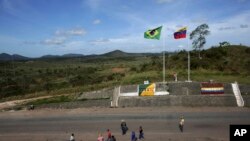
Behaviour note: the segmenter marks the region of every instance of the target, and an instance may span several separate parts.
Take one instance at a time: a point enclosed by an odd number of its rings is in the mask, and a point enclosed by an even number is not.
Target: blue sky
[[[0,0],[0,53],[19,54],[30,57],[38,57],[49,54],[60,55],[68,53],[93,54],[99,54],[109,52],[117,49],[128,52],[162,52],[165,40],[165,51],[191,50],[191,42],[186,39],[178,40],[174,40],[173,36],[173,32],[184,26],[188,26],[188,32],[192,31],[199,25],[205,23],[209,25],[211,33],[207,38],[206,48],[216,45],[223,41],[228,41],[232,44],[241,44],[250,46],[250,0]],[[147,30],[163,25],[162,35],[160,40],[152,40],[144,39],[142,34]],[[189,47],[186,46],[189,42]]]

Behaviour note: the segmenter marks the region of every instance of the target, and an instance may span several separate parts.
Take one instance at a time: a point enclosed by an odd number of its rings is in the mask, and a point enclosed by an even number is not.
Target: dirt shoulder
[[[64,115],[104,115],[127,114],[150,114],[169,113],[167,112],[176,113],[199,112],[250,112],[250,108],[227,107],[137,107],[117,108],[106,108],[92,107],[90,108],[86,108],[66,109],[37,109],[30,111],[26,110],[14,111],[8,111],[0,112],[0,116],[1,118],[20,117],[32,116],[33,117],[48,117]]]
[[[30,98],[26,99],[16,100],[8,101],[0,103],[0,110],[7,109],[5,108],[10,108],[24,103],[32,101],[39,99],[47,98],[54,97],[52,96],[40,96],[42,97]]]

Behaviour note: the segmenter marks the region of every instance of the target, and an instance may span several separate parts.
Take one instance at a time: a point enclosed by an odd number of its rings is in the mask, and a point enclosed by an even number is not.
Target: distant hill
[[[55,59],[60,58],[58,59],[69,58],[74,58],[78,57],[91,58],[110,57],[108,58],[117,57],[126,57],[141,56],[145,56],[158,55],[163,53],[129,53],[119,50],[115,50],[110,52],[98,55],[95,54],[89,55],[78,54],[72,53],[61,55],[44,55],[40,57],[36,58],[31,58],[19,55],[18,54],[10,55],[6,53],[4,53],[0,54],[0,61],[4,61],[19,60],[28,60],[37,59],[35,60],[44,59]]]
[[[58,55],[46,55],[39,57],[42,58],[43,60],[43,58],[47,59],[52,58],[57,58],[61,56]]]
[[[6,61],[17,60],[29,60],[30,58],[16,54],[11,55],[6,53],[1,53],[0,56],[0,60]]]
[[[83,57],[85,55],[81,54],[75,54],[71,53],[69,54],[65,54],[60,57],[64,57],[73,58],[76,57]]]
[[[9,61],[16,60],[14,61],[25,60],[40,59],[48,59],[63,58],[73,58],[78,57],[82,57],[85,55],[79,54],[75,54],[69,53],[71,54],[57,55],[45,55],[38,58],[31,58],[16,54],[11,55],[6,53],[1,53],[0,56],[0,61]]]
[[[123,57],[130,56],[133,54],[131,53],[127,53],[120,50],[115,50],[101,55],[101,56],[112,57]]]
[[[130,53],[124,52],[120,50],[115,50],[101,55],[99,56],[112,57],[122,57],[137,56],[142,56],[149,55],[147,56],[154,55],[159,55],[159,53]]]
[[[45,55],[39,58],[46,59],[47,59],[54,58],[52,59],[57,58],[73,58],[77,57],[81,57],[85,56],[81,54],[77,54],[69,53],[71,54],[57,55]]]

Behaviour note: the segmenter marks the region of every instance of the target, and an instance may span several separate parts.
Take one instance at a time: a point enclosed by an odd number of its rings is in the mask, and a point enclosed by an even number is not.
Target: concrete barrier
[[[191,106],[189,107],[196,106],[230,106],[237,106],[235,98],[233,95],[213,96],[193,95],[167,95],[165,96],[159,96],[143,97],[139,97],[139,96],[131,98],[132,97],[120,97],[119,100],[119,107],[140,107],[159,106]]]
[[[250,95],[250,86],[245,84],[239,84],[239,88],[241,92],[242,95]]]
[[[246,96],[245,94],[243,97],[242,95],[244,102],[244,107],[250,107],[250,95]]]
[[[237,106],[236,101],[232,89],[231,84],[224,83],[224,94],[220,95],[201,95],[200,92],[201,87],[200,86],[200,82],[171,82],[166,84],[156,83],[156,93],[164,91],[169,90],[169,95],[156,96],[142,97],[136,96],[128,97],[121,93],[130,93],[134,95],[137,94],[137,85],[120,86],[119,92],[115,92],[113,88],[105,89],[99,91],[89,92],[84,93],[80,96],[79,96],[78,100],[85,99],[107,99],[102,101],[104,102],[98,104],[98,101],[91,101],[94,103],[84,104],[79,107],[86,105],[87,107],[92,105],[93,106],[104,106],[110,105],[111,99],[115,108],[118,104],[118,107],[134,107],[157,106]],[[243,91],[244,100],[246,104],[246,106],[250,107],[250,96],[247,97],[248,92],[249,94],[250,89],[249,85],[240,85],[240,90]],[[118,99],[118,101],[114,100],[114,95],[118,95],[116,94],[121,94]]]
[[[170,95],[200,95],[201,93],[201,89],[200,82],[170,82],[172,83],[168,83],[168,84]],[[224,93],[227,94],[233,95],[233,93],[232,89],[231,84],[227,83],[223,83],[224,85]]]

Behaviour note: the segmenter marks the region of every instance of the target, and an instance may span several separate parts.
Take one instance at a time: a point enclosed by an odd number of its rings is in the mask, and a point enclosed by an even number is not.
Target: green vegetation
[[[86,56],[79,58],[64,58],[38,59],[26,61],[4,61],[0,62],[0,97],[1,101],[12,99],[31,97],[35,97],[45,95],[55,95],[64,94],[75,95],[85,91],[91,91],[113,86],[119,85],[136,84],[143,83],[144,80],[148,80],[151,82],[158,82],[162,81],[162,54],[129,54],[121,52],[117,52],[120,54],[113,56],[111,52],[107,55],[95,56]],[[207,50],[201,50],[201,59],[197,57],[198,51],[190,51],[191,59],[191,80],[196,81],[207,81],[211,79],[221,82],[231,82],[238,81],[239,83],[250,84],[250,48],[245,46],[239,46],[233,45],[227,46],[213,47]],[[187,52],[183,50],[175,53],[166,53],[166,81],[172,81],[174,72],[178,73],[178,80],[183,81],[187,80]],[[64,102],[74,100],[71,98],[59,96],[51,100],[55,102],[57,101]],[[52,102],[48,99],[44,99],[41,103]]]

